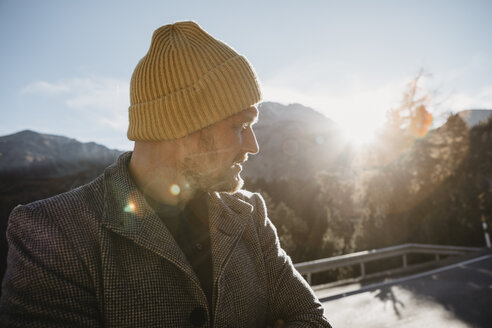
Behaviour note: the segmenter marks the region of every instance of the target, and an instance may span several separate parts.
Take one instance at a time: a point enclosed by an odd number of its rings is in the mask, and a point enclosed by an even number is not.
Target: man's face
[[[240,176],[242,168],[241,164],[247,160],[248,153],[254,154],[258,152],[258,145],[253,131],[252,126],[256,121],[258,116],[258,111],[255,107],[251,107],[228,118],[218,122],[198,132],[195,137],[198,139],[193,150],[184,157],[183,174],[193,188],[206,191],[215,191],[234,192],[240,189],[243,185],[243,181]]]

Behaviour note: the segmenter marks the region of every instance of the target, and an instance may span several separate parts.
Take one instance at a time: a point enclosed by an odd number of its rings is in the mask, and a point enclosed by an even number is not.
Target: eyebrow
[[[252,125],[258,122],[258,112],[257,110],[253,110],[248,108],[244,111],[242,116],[245,121],[246,122]]]

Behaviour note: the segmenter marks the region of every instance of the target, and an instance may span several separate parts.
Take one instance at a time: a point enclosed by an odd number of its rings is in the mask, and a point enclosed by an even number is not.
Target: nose
[[[242,150],[247,153],[254,154],[258,153],[259,149],[259,148],[255,134],[251,126],[250,125],[244,133],[243,139]]]

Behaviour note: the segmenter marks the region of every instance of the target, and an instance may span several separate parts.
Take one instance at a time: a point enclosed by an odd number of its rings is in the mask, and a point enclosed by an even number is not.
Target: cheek
[[[228,167],[233,165],[236,161],[238,161],[240,154],[240,148],[241,150],[240,143],[236,141],[227,143],[217,155],[218,155],[218,161],[223,165]],[[232,140],[230,139],[230,141],[234,141]]]
[[[241,148],[241,147],[243,140],[243,136],[241,132],[232,131],[232,132],[225,135],[223,139],[221,141],[220,148],[225,150],[230,154],[237,153]]]

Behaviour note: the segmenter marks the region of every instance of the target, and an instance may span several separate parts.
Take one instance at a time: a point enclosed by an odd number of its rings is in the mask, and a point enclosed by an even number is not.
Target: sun
[[[365,117],[363,118],[353,118],[345,120],[339,123],[339,124],[343,138],[350,144],[357,147],[363,147],[368,145],[374,142],[376,138],[377,133],[381,128],[384,123],[383,121],[372,117]]]

